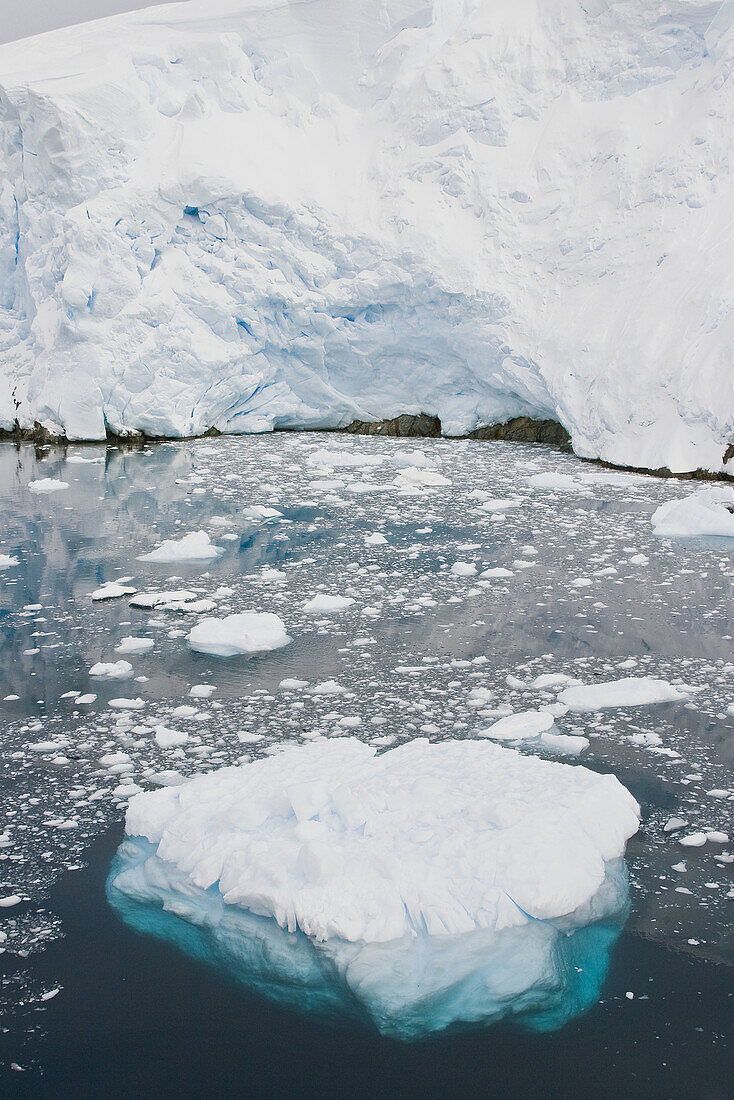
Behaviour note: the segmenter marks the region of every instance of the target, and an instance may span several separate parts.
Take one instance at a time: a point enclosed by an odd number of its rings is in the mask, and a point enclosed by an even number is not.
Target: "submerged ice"
[[[114,909],[131,927],[169,942],[260,994],[304,1013],[332,1016],[370,1024],[385,1034],[408,1041],[451,1027],[493,1023],[509,1017],[528,1028],[541,1031],[554,1030],[595,1004],[607,973],[612,949],[624,923],[629,907],[627,872],[622,859],[608,863],[603,883],[588,904],[565,920],[535,920],[500,930],[486,928],[451,936],[412,935],[385,942],[315,941],[298,930],[289,933],[271,919],[226,903],[217,890],[193,890],[188,875],[155,854],[155,847],[141,838],[128,838],[118,850],[107,883],[107,897]]]

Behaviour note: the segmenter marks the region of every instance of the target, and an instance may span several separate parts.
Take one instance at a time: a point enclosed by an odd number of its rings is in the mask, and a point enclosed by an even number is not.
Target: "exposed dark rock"
[[[342,431],[352,434],[378,435],[397,437],[425,437],[432,438],[441,436],[441,423],[439,419],[424,413],[416,414],[403,414],[390,420],[372,421],[354,421],[346,427]]]
[[[475,440],[498,440],[547,444],[572,453],[570,436],[560,423],[552,419],[536,420],[526,417],[516,417],[502,424],[495,424],[476,429],[463,438]],[[441,423],[439,418],[424,413],[416,414],[403,414],[390,420],[372,421],[354,421],[344,428],[335,430],[352,434],[379,435],[391,437],[436,438],[441,436]],[[606,468],[678,480],[734,481],[732,476],[722,472],[716,473],[701,469],[675,474],[668,468],[648,469],[589,459],[589,462]],[[47,448],[51,445],[68,446],[70,441],[63,435],[55,435],[37,421],[31,429],[21,428],[17,420],[11,431],[0,429],[0,441],[27,442],[35,444],[37,448]],[[170,437],[149,436],[142,432],[131,432],[120,435],[107,431],[107,442],[125,449],[139,449],[152,442],[167,441]],[[200,437],[215,437],[225,434],[212,425]],[[724,464],[734,457],[734,443],[730,443],[722,457]],[[101,440],[77,441],[73,445],[100,444]]]
[[[570,446],[570,435],[560,423],[552,419],[536,420],[526,417],[516,417],[504,423],[491,425],[479,428],[470,433],[467,438],[481,440],[497,440],[545,443],[564,448]]]

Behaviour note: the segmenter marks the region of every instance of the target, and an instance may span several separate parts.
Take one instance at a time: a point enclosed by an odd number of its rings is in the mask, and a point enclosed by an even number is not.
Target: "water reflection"
[[[317,944],[300,933],[286,933],[273,921],[225,904],[215,886],[203,893],[176,869],[158,858],[149,842],[136,838],[125,840],[116,854],[107,882],[107,900],[129,926],[168,942],[257,993],[305,1013],[351,1020],[376,1027],[383,1034],[410,1041],[447,1029],[490,1024],[506,1018],[534,1031],[552,1031],[591,1008],[597,1001],[608,970],[612,949],[628,913],[629,889],[625,864],[622,860],[608,864],[606,881],[591,901],[570,918],[553,922],[534,920],[521,927],[494,932],[485,930],[459,936],[409,938],[376,945],[335,941]]]

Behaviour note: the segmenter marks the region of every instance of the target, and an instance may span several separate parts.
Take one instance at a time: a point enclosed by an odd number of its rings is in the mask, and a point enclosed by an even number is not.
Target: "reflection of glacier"
[[[305,1012],[372,1022],[382,1033],[409,1041],[452,1026],[488,1024],[509,1016],[533,1030],[554,1030],[591,1007],[597,1000],[608,969],[612,949],[627,916],[628,881],[624,860],[609,862],[605,881],[591,901],[567,918],[551,921],[532,920],[521,927],[478,931],[456,936],[418,936],[382,943],[315,942],[302,934],[285,932],[272,920],[224,903],[216,885],[205,892],[193,887],[188,877],[158,857],[149,841],[127,838],[118,850],[107,883],[107,898],[128,925],[172,943],[258,993]]]

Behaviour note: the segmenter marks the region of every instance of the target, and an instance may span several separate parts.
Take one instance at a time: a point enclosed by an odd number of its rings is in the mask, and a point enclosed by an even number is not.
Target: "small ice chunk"
[[[122,639],[119,645],[115,647],[115,652],[126,654],[142,653],[151,650],[154,646],[156,642],[152,638],[128,636]]]
[[[201,530],[185,535],[181,540],[166,540],[155,550],[143,555],[139,555],[137,560],[158,563],[193,562],[211,560],[223,554],[222,549],[212,544],[209,534]]]
[[[414,489],[435,488],[447,486],[451,484],[450,480],[434,470],[422,468],[415,466],[409,466],[400,470],[395,479],[395,484],[403,488]]]
[[[59,479],[45,478],[44,479],[32,480],[28,483],[28,489],[33,493],[39,495],[44,495],[68,489],[70,484]]]
[[[118,660],[120,661],[107,663],[101,662],[97,663],[89,669],[89,675],[96,678],[107,679],[122,679],[127,678],[133,675],[133,667],[127,660]]]
[[[479,732],[479,736],[502,741],[519,741],[535,738],[546,732],[551,730],[554,725],[554,716],[545,711],[531,710],[513,714],[500,719],[490,727]]]
[[[128,595],[134,595],[137,590],[133,587],[112,581],[104,584],[99,588],[92,592],[91,597],[92,601],[97,602],[119,598]]]
[[[452,565],[450,570],[453,575],[464,577],[475,576],[477,572],[476,564],[458,561]]]
[[[347,690],[336,681],[332,679],[318,683],[311,690],[311,694],[320,695],[326,695],[341,694]]]
[[[210,698],[212,694],[216,691],[215,685],[203,684],[192,685],[189,691],[189,696],[193,698]]]
[[[694,832],[696,833],[687,834],[678,838],[678,843],[685,847],[700,847],[706,844],[707,838],[706,833],[702,832]]]
[[[155,740],[160,747],[166,749],[176,747],[186,743],[190,735],[186,732],[173,730],[161,724],[155,727]]]
[[[330,595],[324,593],[314,596],[303,604],[303,611],[310,614],[337,612],[344,610],[356,602],[353,598],[336,595]]]

